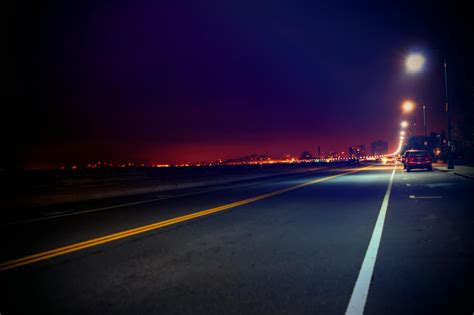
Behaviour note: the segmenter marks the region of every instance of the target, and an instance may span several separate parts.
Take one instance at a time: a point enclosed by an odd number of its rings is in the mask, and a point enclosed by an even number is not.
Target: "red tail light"
[[[418,162],[431,163],[432,161],[431,157],[429,156],[419,156],[417,157],[408,157],[407,160],[408,163]]]

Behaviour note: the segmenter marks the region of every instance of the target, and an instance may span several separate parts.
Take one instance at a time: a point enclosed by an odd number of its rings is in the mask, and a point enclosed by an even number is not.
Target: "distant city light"
[[[402,121],[401,123],[401,127],[404,128],[408,127],[408,122],[406,121]]]
[[[406,134],[406,132],[402,130],[401,132],[400,130],[400,135],[402,135],[402,136]]]
[[[423,67],[425,63],[425,58],[422,54],[418,53],[411,53],[406,59],[405,64],[407,72],[412,73],[416,73],[422,70]]]

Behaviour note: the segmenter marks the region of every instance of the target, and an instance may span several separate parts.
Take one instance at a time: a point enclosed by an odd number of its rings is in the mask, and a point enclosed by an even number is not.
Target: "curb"
[[[447,173],[452,172],[453,174],[467,179],[474,180],[474,177],[469,175],[464,174],[456,172],[452,170],[445,170],[437,168],[432,168],[435,170],[440,172]]]
[[[462,173],[453,172],[453,174],[454,174],[461,177],[472,180],[474,180],[474,177],[469,175],[461,174]]]

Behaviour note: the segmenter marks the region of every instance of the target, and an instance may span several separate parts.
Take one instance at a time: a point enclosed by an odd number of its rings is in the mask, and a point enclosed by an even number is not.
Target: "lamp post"
[[[424,136],[426,139],[427,135],[426,122],[426,107],[424,102],[423,105],[423,116],[424,132]]]
[[[403,145],[405,138],[406,131],[405,130],[408,126],[409,125],[407,121],[402,121],[400,125],[401,129],[400,131],[399,142],[397,150],[393,153],[390,155],[395,155],[399,154],[403,147]]]
[[[415,103],[411,100],[406,100],[402,105],[403,111],[406,113],[412,112],[415,108],[416,107]],[[426,104],[424,98],[420,99],[422,103],[423,119],[424,136],[426,139],[427,134],[426,121]],[[416,120],[417,119],[413,118],[414,130],[414,135],[416,135]]]
[[[415,108],[416,107],[414,102],[411,100],[407,100],[403,102],[402,107],[404,113],[408,113],[412,112]],[[416,118],[414,115],[413,117],[408,119],[413,122],[413,131],[412,136],[416,136]]]
[[[444,70],[445,92],[445,109],[447,113],[448,125],[448,169],[454,169],[454,161],[452,155],[452,147],[451,126],[451,115],[450,108],[448,102],[448,83],[447,66],[447,62],[445,58],[444,61]]]
[[[449,104],[448,91],[448,85],[447,62],[445,57],[444,62],[444,74],[445,96],[445,110],[447,113],[447,118],[448,122],[447,126],[448,132],[448,143],[447,147],[448,155],[448,169],[454,169],[454,162],[452,154],[452,150],[451,123],[451,116]],[[425,57],[420,53],[411,53],[406,59],[405,63],[406,69],[408,73],[417,73],[422,70],[425,62]],[[425,137],[426,135],[426,129],[425,104],[423,104],[423,115],[424,119]]]

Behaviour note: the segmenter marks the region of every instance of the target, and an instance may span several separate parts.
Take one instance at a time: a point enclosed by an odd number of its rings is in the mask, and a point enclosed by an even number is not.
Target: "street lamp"
[[[406,113],[410,112],[414,110],[416,106],[415,102],[410,100],[406,100],[402,105],[403,111]],[[426,118],[426,107],[424,98],[418,100],[421,102],[422,102],[423,120],[424,133],[424,137],[427,137]]]
[[[422,70],[425,63],[425,57],[420,53],[412,53],[406,58],[405,65],[408,72],[412,73],[416,73]]]
[[[409,125],[409,121],[406,120],[401,122],[401,127],[404,129],[408,127]],[[411,133],[414,137],[416,134],[416,122],[413,118],[413,131],[411,131]]]
[[[415,107],[415,105],[413,101],[409,100],[408,100],[404,102],[402,106],[404,112],[408,112],[406,113],[413,111],[413,110]]]
[[[403,102],[402,107],[404,113],[408,113],[412,112],[415,108],[415,103],[411,100],[407,100]],[[413,119],[413,136],[416,136],[416,120],[414,116]]]
[[[452,155],[452,147],[451,124],[451,117],[450,108],[448,102],[448,83],[447,66],[447,62],[444,58],[444,77],[445,99],[445,111],[447,112],[448,128],[448,169],[454,169],[454,161]],[[425,57],[420,53],[412,53],[406,58],[405,63],[406,69],[408,73],[417,73],[421,71],[424,65],[425,61]],[[425,109],[425,106],[422,107]]]

